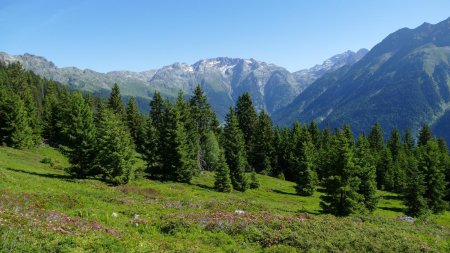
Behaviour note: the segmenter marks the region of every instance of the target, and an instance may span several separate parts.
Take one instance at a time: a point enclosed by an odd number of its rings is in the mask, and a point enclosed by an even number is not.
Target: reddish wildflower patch
[[[104,231],[111,234],[116,234],[115,229],[106,228],[101,224],[96,221],[92,221],[77,217],[72,217],[54,210],[49,211],[42,208],[42,203],[35,195],[29,194],[12,194],[5,191],[1,191],[0,210],[0,226],[17,227],[21,229],[32,230],[36,230],[55,231],[64,234],[69,234],[67,233],[78,235],[88,232],[97,231]]]

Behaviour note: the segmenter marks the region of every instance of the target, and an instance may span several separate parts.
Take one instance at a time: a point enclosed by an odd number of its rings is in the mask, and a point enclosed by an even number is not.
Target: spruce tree
[[[326,175],[332,165],[333,156],[332,154],[333,148],[332,141],[333,143],[333,138],[329,128],[325,128],[322,132],[321,135],[320,146],[319,150],[316,151],[317,155],[320,159],[316,159],[316,172],[320,181],[327,177],[326,176]]]
[[[0,144],[4,143],[9,146],[22,149],[23,148],[30,148],[35,144],[33,138],[33,131],[30,125],[30,120],[24,103],[20,97],[12,93],[5,90],[0,90]]]
[[[143,152],[142,150],[144,143],[144,128],[145,120],[143,116],[138,110],[138,109],[135,98],[131,97],[128,103],[126,112],[127,124],[132,138],[137,150],[141,153]]]
[[[120,89],[117,83],[115,83],[111,91],[111,93],[108,101],[108,105],[110,109],[114,111],[114,113],[115,113],[121,117],[124,117],[125,113],[125,111],[122,100],[120,92]]]
[[[224,151],[220,149],[219,151],[217,163],[216,162],[214,166],[215,174],[215,180],[214,187],[216,191],[223,192],[231,192],[232,188],[232,186],[230,176],[230,170],[226,162]]]
[[[186,130],[183,124],[180,113],[176,108],[170,106],[170,102],[166,99],[164,107],[167,108],[164,116],[163,127],[160,138],[160,154],[163,173],[162,178],[165,180],[171,180],[181,182],[189,183],[196,170],[196,162],[189,153],[189,143],[187,137]]]
[[[145,135],[144,140],[144,146],[143,155],[145,160],[147,164],[146,171],[147,175],[152,178],[159,179],[163,179],[168,177],[163,175],[165,174],[162,161],[163,145],[163,136],[162,136],[164,129],[165,116],[168,112],[169,108],[166,108],[171,104],[165,104],[159,92],[157,92],[156,90],[150,103],[150,108],[149,117],[145,125],[144,130]]]
[[[32,94],[30,79],[30,74],[24,71],[20,63],[14,63],[9,65],[8,70],[8,81],[13,92],[19,96],[24,104],[24,107],[26,111],[28,124],[32,131],[29,137],[32,141],[33,145],[37,145],[42,141],[41,137],[42,127],[41,120],[38,113],[37,106],[38,104]]]
[[[220,147],[215,134],[212,130],[206,134],[206,139],[204,147],[205,147],[204,154],[204,168],[208,171],[213,171],[215,167],[219,162],[220,151]]]
[[[97,166],[104,180],[114,184],[126,184],[134,177],[133,170],[133,141],[127,128],[123,124],[121,118],[110,109],[105,109],[100,112],[100,122],[97,131],[97,138],[95,166]]]
[[[60,134],[62,130],[58,124],[61,120],[61,116],[62,112],[61,108],[62,104],[58,100],[54,92],[50,92],[52,93],[47,94],[45,98],[44,106],[43,123],[43,135],[49,144],[55,146],[59,143],[60,139]]]
[[[291,171],[295,172],[295,179],[296,185],[295,187],[297,194],[304,196],[310,196],[314,193],[317,183],[317,175],[315,171],[314,164],[314,154],[315,148],[313,143],[309,132],[307,128],[301,127],[297,127],[294,131],[292,139],[293,141],[293,147],[290,159],[290,166],[292,167]]]
[[[259,115],[257,127],[254,138],[254,148],[253,152],[254,156],[254,168],[256,172],[260,173],[267,174],[271,173],[272,169],[272,156],[274,151],[272,146],[273,140],[273,129],[271,120],[269,115],[263,111]]]
[[[234,189],[240,191],[245,191],[248,186],[247,180],[245,174],[246,159],[245,146],[244,138],[242,132],[239,127],[238,119],[233,109],[231,107],[226,117],[226,124],[224,130],[222,141],[222,146],[223,146],[227,163],[230,169],[230,175],[232,183]]]
[[[413,157],[409,157],[407,171],[408,180],[404,195],[404,202],[406,207],[405,213],[412,216],[420,216],[426,213],[428,209],[426,200],[424,196],[426,189],[423,173],[420,172],[417,166],[417,163]]]
[[[409,162],[408,162],[410,154],[408,154],[405,147],[402,147],[399,152],[393,166],[394,166],[394,184],[392,189],[394,192],[401,193],[406,189],[407,181],[408,181],[407,174],[407,169],[409,165]]]
[[[219,124],[215,114],[212,110],[207,98],[199,84],[197,85],[194,91],[192,96],[189,101],[189,114],[190,114],[188,130],[190,135],[189,139],[197,141],[193,148],[195,148],[195,152],[197,152],[197,162],[199,166],[199,169],[207,169],[206,159],[205,155],[208,148],[206,143],[207,139],[207,135],[211,130],[217,133]]]
[[[363,202],[367,210],[371,212],[375,210],[378,202],[378,199],[376,195],[377,190],[376,181],[376,174],[375,161],[373,156],[370,150],[370,145],[366,137],[362,135],[358,137],[356,151],[355,153],[358,176],[361,181],[359,188],[358,193],[362,195],[364,199]]]
[[[450,156],[448,150],[447,145],[444,139],[440,138],[439,137],[438,142],[439,149],[441,153],[441,162],[445,176],[445,181],[447,185],[446,188],[446,195],[445,200],[450,201]]]
[[[196,122],[192,116],[192,112],[190,107],[184,98],[184,94],[182,90],[180,90],[177,98],[174,105],[174,109],[177,110],[179,117],[179,121],[183,128],[184,134],[186,137],[187,146],[186,149],[187,154],[187,158],[192,165],[192,171],[193,175],[198,175],[204,163],[204,151],[200,147],[200,140]]]
[[[413,138],[410,130],[408,129],[407,129],[404,134],[403,139],[403,145],[406,153],[411,155],[415,147],[415,143],[414,138]]]
[[[393,128],[391,135],[387,142],[387,146],[388,146],[391,152],[394,163],[397,159],[399,153],[402,146],[400,134],[397,128]]]
[[[385,147],[379,154],[379,156],[376,167],[376,171],[377,185],[378,189],[392,190],[394,188],[395,180],[395,174],[394,161],[393,161],[391,152],[389,148]]]
[[[167,108],[164,107],[164,103],[163,99],[158,91],[154,91],[153,97],[150,103],[150,111],[149,115],[154,127],[155,127],[158,132],[161,132],[163,127],[164,115]]]
[[[271,176],[278,177],[282,174],[283,170],[282,165],[281,167],[282,153],[282,149],[283,143],[281,135],[281,131],[278,125],[274,130],[272,146],[273,147],[272,160],[272,170],[270,174]]]
[[[318,150],[321,148],[322,143],[322,139],[321,132],[316,122],[312,120],[308,127],[308,130],[310,134],[312,141],[317,151]]]
[[[153,123],[152,118],[148,118],[146,122],[144,129],[143,148],[142,155],[147,165],[145,171],[149,177],[158,179],[162,178],[163,173],[161,159],[161,152],[160,135]]]
[[[433,137],[431,131],[431,130],[428,124],[423,124],[419,134],[418,141],[418,146],[423,146],[427,144],[429,140],[431,140]]]
[[[251,168],[255,168],[255,162],[256,160],[254,152],[255,147],[254,146],[254,141],[257,127],[258,123],[258,116],[255,110],[250,94],[247,91],[238,97],[235,110],[237,118],[239,123],[239,127],[242,131],[245,143],[245,150],[248,162]]]
[[[189,105],[191,112],[192,119],[194,120],[197,131],[202,145],[206,135],[209,131],[213,130],[212,127],[216,120],[214,112],[211,109],[211,107],[207,100],[207,98],[202,89],[200,85],[197,85],[194,91],[192,96],[189,101]]]
[[[63,126],[62,132],[65,140],[66,148],[65,148],[72,166],[70,171],[75,177],[82,178],[92,175],[92,167],[94,163],[95,155],[95,142],[96,132],[91,108],[86,104],[80,92],[76,92],[71,95],[66,108],[62,124]]]
[[[425,193],[424,197],[426,198],[428,206],[434,213],[438,213],[442,212],[447,208],[447,204],[444,200],[446,193],[446,186],[444,170],[441,157],[441,152],[439,148],[438,143],[434,139],[430,139],[425,145],[421,144],[418,150],[418,170],[424,174],[425,188]]]
[[[325,186],[325,195],[321,196],[322,200],[320,204],[324,211],[339,216],[343,216],[364,210],[364,197],[358,192],[361,182],[358,176],[357,167],[355,163],[353,148],[351,146],[351,140],[348,139],[348,135],[339,132],[337,138],[336,162],[331,172],[329,177],[325,179],[324,188]]]
[[[372,127],[368,137],[368,140],[371,148],[373,152],[379,153],[383,150],[384,146],[384,134],[380,124],[377,121]]]

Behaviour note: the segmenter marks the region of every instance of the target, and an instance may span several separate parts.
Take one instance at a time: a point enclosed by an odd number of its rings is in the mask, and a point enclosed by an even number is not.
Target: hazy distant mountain
[[[324,75],[324,74],[332,72],[346,65],[352,65],[361,59],[367,54],[368,50],[364,48],[357,51],[356,53],[352,51],[347,51],[341,54],[337,54],[326,60],[320,65],[316,65],[312,68],[298,71],[293,73],[295,79],[305,88],[316,80]]]
[[[368,130],[375,121],[379,121],[386,130],[396,126],[402,130],[410,128],[416,131],[423,122],[433,123],[436,133],[448,135],[446,140],[450,140],[448,130],[450,126],[450,58],[450,18],[435,25],[426,23],[414,29],[403,28],[391,34],[378,44],[359,61],[351,66],[344,67],[334,72],[326,74],[313,83],[288,106],[277,111],[274,116],[276,121],[289,124],[296,120],[307,122],[314,120],[320,122],[322,126],[338,127],[345,123],[349,123],[357,133]]]
[[[142,72],[122,71],[117,71],[102,73],[87,69],[83,70],[73,67],[59,68],[53,63],[42,57],[29,54],[14,56],[0,52],[0,61],[8,63],[15,62],[20,62],[26,70],[30,70],[43,77],[66,84],[75,89],[85,90],[103,94],[107,94],[114,83],[118,83],[121,89],[122,94],[126,96],[136,96],[141,103],[146,106],[154,91],[158,89],[164,96],[175,97],[180,88],[189,96],[196,84],[201,84],[208,96],[213,107],[222,118],[229,106],[233,104],[237,97],[244,92],[250,93],[258,110],[265,110],[271,113],[287,105],[312,82],[324,74],[334,70],[344,65],[355,63],[367,51],[363,49],[355,53],[350,51],[334,56],[327,60],[322,65],[318,65],[310,69],[292,73],[281,67],[252,59],[227,58],[225,57],[201,60],[192,65],[181,63],[176,63],[157,70],[151,70]]]

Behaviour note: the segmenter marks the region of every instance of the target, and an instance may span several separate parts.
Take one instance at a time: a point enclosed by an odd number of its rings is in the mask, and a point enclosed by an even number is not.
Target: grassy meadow
[[[124,186],[111,186],[94,179],[80,180],[71,179],[63,169],[69,166],[66,158],[56,150],[48,147],[43,147],[23,151],[0,146],[0,252],[300,252],[450,252],[450,212],[409,223],[397,220],[404,208],[398,195],[386,192],[379,192],[380,199],[377,210],[372,214],[361,214],[340,219],[320,212],[320,189],[311,197],[302,197],[295,194],[293,183],[265,176],[258,175],[261,187],[255,190],[249,190],[245,192],[220,193],[213,191],[214,173],[204,172],[187,184],[140,179]],[[143,162],[137,162],[136,167],[144,166]]]

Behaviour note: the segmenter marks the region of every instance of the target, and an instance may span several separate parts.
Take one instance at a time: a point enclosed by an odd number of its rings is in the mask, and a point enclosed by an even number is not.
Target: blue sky
[[[44,56],[60,67],[73,66],[104,72],[114,70],[130,70],[139,71],[157,68],[179,61],[191,64],[200,59],[222,56],[246,58],[253,58],[283,66],[292,71],[310,67],[335,54],[348,50],[357,50],[364,47],[369,49],[389,34],[403,27],[413,28],[425,22],[435,23],[450,17],[450,0],[379,0],[375,1],[341,0],[304,1],[300,0],[177,0],[144,1],[68,0],[0,0],[0,50],[13,54],[29,53]]]

